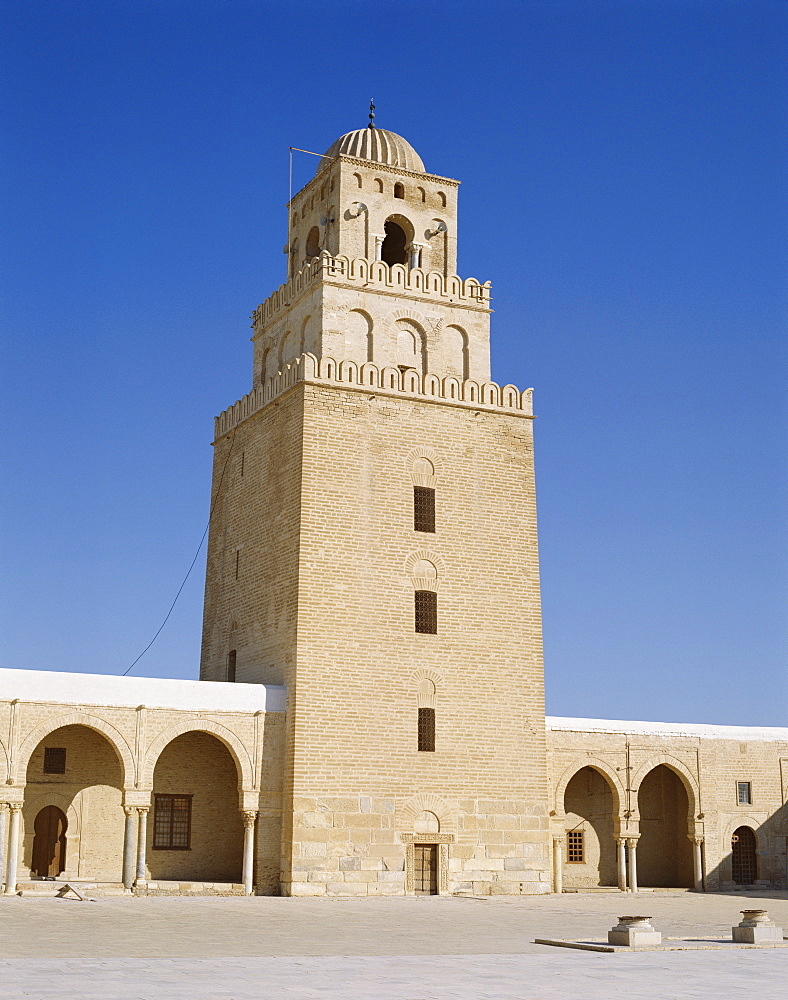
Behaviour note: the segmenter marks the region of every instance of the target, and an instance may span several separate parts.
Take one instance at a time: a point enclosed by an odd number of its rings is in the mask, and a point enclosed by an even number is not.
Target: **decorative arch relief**
[[[405,466],[410,476],[413,485],[435,488],[437,462],[434,451],[424,448],[419,448],[411,451],[405,458]]]
[[[446,570],[441,558],[438,554],[428,550],[421,550],[412,553],[406,558],[405,565],[406,574],[410,577],[414,590],[428,590],[437,591],[440,578]]]

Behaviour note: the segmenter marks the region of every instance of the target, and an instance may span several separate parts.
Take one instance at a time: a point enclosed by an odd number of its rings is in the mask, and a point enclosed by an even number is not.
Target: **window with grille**
[[[190,850],[192,795],[155,794],[154,799],[154,832],[153,849]]]
[[[415,591],[415,629],[416,633],[437,634],[437,594],[432,591]]]
[[[737,784],[737,800],[740,805],[748,805],[752,803],[751,784],[750,782],[740,781]]]
[[[576,830],[567,832],[567,861],[570,863],[584,863],[584,834],[582,830]]]
[[[418,751],[435,752],[435,710],[430,707],[418,707]]]
[[[237,651],[234,649],[229,651],[227,659],[227,682],[236,682],[236,671]]]
[[[56,748],[46,747],[44,751],[44,761],[43,772],[47,774],[64,774],[66,770],[66,748]]]
[[[435,489],[427,487],[414,486],[414,529],[417,531],[435,533]]]

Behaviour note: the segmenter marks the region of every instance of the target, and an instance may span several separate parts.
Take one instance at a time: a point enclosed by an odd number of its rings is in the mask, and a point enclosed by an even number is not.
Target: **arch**
[[[445,193],[441,191],[437,191],[437,198],[440,206],[445,208],[447,203],[447,199]]]
[[[598,757],[590,757],[585,755],[576,757],[564,771],[556,787],[554,808],[558,814],[563,815],[564,811],[564,799],[567,785],[576,774],[585,767],[590,767],[599,772],[607,781],[610,786],[613,796],[615,813],[620,817],[622,809],[622,804],[625,800],[624,788],[622,784],[618,773],[613,766],[603,759]]]
[[[418,816],[425,811],[435,814],[438,818],[442,832],[453,832],[457,822],[457,809],[450,808],[447,802],[439,796],[433,793],[418,793],[404,802],[397,810],[395,821],[399,829],[406,831],[412,830]]]
[[[426,373],[426,334],[423,326],[415,320],[408,317],[400,317],[395,320],[397,366],[414,369],[422,374]]]
[[[416,189],[417,196],[422,203],[426,202],[426,192],[424,188],[419,185]]]
[[[757,834],[751,826],[743,824],[737,827],[732,834],[730,847],[731,857],[731,871],[732,881],[739,885],[750,885],[758,880],[758,860],[757,856],[758,846]]]
[[[439,554],[430,550],[417,550],[408,554],[405,560],[404,567],[406,574],[411,577],[416,575],[416,570],[420,563],[431,563],[435,569],[436,576],[434,581],[437,585],[437,581],[445,572],[445,563]]]
[[[248,751],[239,738],[227,728],[209,720],[193,721],[186,720],[170,727],[158,735],[147,748],[140,784],[145,788],[153,788],[153,774],[157,760],[168,744],[177,737],[189,732],[205,732],[213,735],[223,742],[235,760],[238,773],[238,791],[254,789],[253,765]]]
[[[638,842],[639,883],[644,887],[659,888],[682,887],[691,888],[695,885],[693,855],[690,837],[694,833],[693,810],[690,803],[691,793],[675,768],[661,762],[644,774],[636,787],[637,816],[640,838]]]
[[[319,332],[318,325],[312,322],[312,315],[307,315],[302,322],[299,349],[299,356],[304,354],[307,351],[314,354],[319,353]]]
[[[413,238],[413,227],[405,217],[400,215],[392,215],[384,223],[385,236],[381,249],[381,258],[387,265],[399,264],[408,265],[408,248]]]
[[[42,723],[26,736],[20,746],[15,772],[12,776],[17,784],[23,783],[31,756],[41,741],[54,731],[67,726],[78,725],[93,729],[105,736],[117,755],[122,765],[122,783],[124,788],[133,786],[136,769],[132,752],[127,742],[117,729],[98,717],[78,712],[73,712]]]
[[[33,824],[34,832],[32,850],[31,869],[39,876],[57,876],[66,869],[66,856],[68,820],[66,815],[57,805],[49,804],[37,811]]]
[[[356,182],[358,189],[362,189],[363,185],[362,177],[359,173],[355,173],[352,175]]]
[[[374,324],[371,315],[363,309],[352,309],[347,313],[348,321],[345,325],[344,337],[346,353],[360,363],[373,361],[374,336],[373,332]]]
[[[394,198],[399,199],[405,199],[405,190],[403,182],[396,182],[394,185],[393,194]]]
[[[688,819],[692,823],[697,811],[698,791],[696,779],[687,766],[679,759],[668,754],[658,754],[650,757],[635,771],[631,779],[631,788],[636,795],[642,782],[649,773],[657,767],[664,764],[676,773],[684,785],[687,793],[689,806]]]
[[[384,189],[383,182],[380,178],[375,178],[373,182],[373,187],[374,191],[378,193],[382,193]]]
[[[458,325],[450,324],[445,328],[443,336],[443,354],[444,370],[447,375],[451,375],[463,380],[467,379],[469,374],[469,365],[468,336],[466,331]]]
[[[285,333],[280,342],[279,348],[278,371],[282,371],[287,363],[299,355],[300,339],[299,333],[292,330]]]
[[[413,828],[415,833],[424,834],[439,833],[441,828],[439,818],[436,813],[430,810],[422,810],[414,820]]]
[[[312,226],[309,231],[307,236],[305,248],[305,254],[308,259],[314,258],[318,256],[320,252],[320,231],[318,226]]]

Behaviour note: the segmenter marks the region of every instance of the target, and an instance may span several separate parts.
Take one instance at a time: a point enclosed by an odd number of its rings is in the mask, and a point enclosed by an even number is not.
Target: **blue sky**
[[[313,2],[4,1],[0,14],[4,117],[2,255],[4,445],[3,666],[121,673],[147,644],[168,609],[205,527],[209,500],[212,418],[250,386],[249,314],[283,279],[288,145],[323,151],[338,135],[365,124],[368,100],[374,96],[380,125],[406,136],[431,171],[460,179],[459,273],[493,281],[493,375],[502,382],[534,387],[548,711],[557,715],[775,725],[786,724],[785,395],[785,179],[786,11],[777,2],[607,2]],[[140,675],[194,677],[198,669],[203,580],[201,557],[164,632],[133,671]],[[295,180],[304,182],[314,163],[300,156]]]

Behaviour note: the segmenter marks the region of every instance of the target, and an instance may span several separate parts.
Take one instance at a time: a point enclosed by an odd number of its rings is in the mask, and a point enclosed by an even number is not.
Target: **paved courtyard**
[[[583,1000],[601,1000],[626,995],[651,1000],[720,999],[756,994],[760,1000],[784,1000],[788,992],[788,950],[605,954],[554,949],[533,944],[534,937],[602,937],[620,913],[650,914],[656,927],[669,936],[717,935],[728,937],[741,909],[762,906],[788,930],[788,892],[767,892],[756,894],[640,893],[636,898],[615,893],[519,898],[291,899],[259,898],[108,898],[92,903],[51,899],[0,898],[0,1000],[166,1000],[266,1000],[277,997],[310,1000],[561,1000],[582,995]]]

